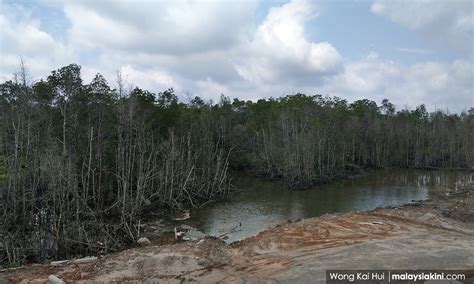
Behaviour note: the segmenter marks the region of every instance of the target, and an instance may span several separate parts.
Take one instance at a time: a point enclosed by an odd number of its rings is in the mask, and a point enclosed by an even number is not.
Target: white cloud
[[[353,100],[367,98],[378,102],[387,97],[400,108],[407,106],[415,107],[420,104],[424,104],[431,110],[442,107],[447,108],[452,112],[458,112],[474,106],[474,97],[473,88],[474,76],[472,63],[468,60],[456,60],[450,63],[426,62],[417,63],[406,66],[389,60],[369,58],[347,63],[344,73],[332,78],[324,88],[329,93]]]
[[[23,56],[34,78],[45,77],[51,70],[75,62],[81,64],[84,81],[89,82],[97,72],[102,73],[113,86],[116,71],[121,68],[130,83],[156,93],[172,86],[181,97],[198,95],[206,99],[218,100],[221,93],[243,99],[257,99],[262,97],[279,96],[302,92],[309,94],[319,93],[339,96],[350,100],[366,98],[379,102],[386,97],[400,106],[425,103],[431,108],[444,106],[455,112],[473,106],[473,65],[468,56],[448,63],[437,62],[437,57],[427,61],[405,65],[395,59],[390,60],[373,50],[361,59],[346,61],[331,43],[310,38],[306,32],[306,28],[317,23],[319,8],[313,1],[296,0],[271,8],[261,22],[257,23],[255,2],[247,2],[243,5],[225,2],[201,2],[195,1],[157,2],[142,1],[134,5],[124,1],[106,1],[54,2],[55,8],[62,7],[70,22],[65,44],[41,29],[42,25],[24,8],[11,4],[3,5],[0,12],[0,26],[1,54],[0,79],[10,78],[12,73],[18,69],[19,55]],[[472,19],[464,17],[466,12],[459,9],[465,2],[450,5],[434,2],[391,2],[375,1],[371,8],[372,13],[384,15],[431,40],[434,32],[441,24],[439,35],[458,44],[466,40],[466,27],[472,26]],[[401,52],[428,54],[433,50],[402,47],[395,49]],[[415,16],[408,8],[412,8],[420,14]]]
[[[385,92],[386,83],[400,77],[400,66],[394,62],[389,60],[381,60],[371,52],[365,59],[358,61],[350,62],[345,65],[345,71],[342,73],[330,79],[327,86],[330,92],[335,92],[342,95],[342,94],[351,95],[358,99],[373,94]]]
[[[66,2],[64,10],[71,22],[70,39],[75,45],[97,46],[109,51],[123,51],[141,53],[178,55],[226,49],[233,47],[249,31],[256,6],[256,1],[247,1],[234,5],[225,2],[215,1],[177,1],[173,2],[159,1],[142,1],[133,3],[125,1],[79,1],[75,2]]]
[[[313,2],[307,1],[294,0],[282,6],[271,8],[266,18],[258,28],[253,38],[244,49],[243,55],[235,60],[235,66],[241,77],[248,81],[259,83],[267,83],[286,82],[290,84],[296,81],[300,84],[319,82],[324,76],[336,73],[341,70],[341,57],[337,50],[328,42],[315,43],[308,40],[305,35],[305,22],[316,16],[316,8]]]
[[[121,67],[121,71],[124,78],[127,78],[127,81],[132,82],[139,87],[144,89],[155,90],[165,90],[172,87],[176,88],[180,87],[170,75],[163,71],[156,70],[139,70],[129,65]]]
[[[40,22],[32,18],[28,11],[20,6],[2,4],[0,7],[0,38],[1,42],[0,47],[0,79],[3,80],[11,79],[13,73],[19,69],[21,55],[31,74],[38,74],[47,75],[51,69],[70,63],[75,58],[72,50],[60,42],[55,40],[51,35],[43,31],[39,28]]]
[[[385,11],[385,7],[382,3],[378,2],[376,2],[372,4],[370,9],[372,13],[377,14],[381,14]]]
[[[401,25],[418,33],[431,42],[435,43],[440,47],[447,49],[453,49],[472,52],[473,45],[472,31],[474,27],[473,6],[472,0],[457,0],[451,1],[429,0],[420,1],[402,0],[392,1],[376,0],[371,6],[371,12],[377,15],[389,17],[392,21]]]
[[[367,58],[369,60],[374,60],[379,58],[379,56],[376,52],[372,51],[367,55],[366,59]]]
[[[417,54],[427,54],[434,53],[432,52],[434,51],[425,49],[413,48],[399,47],[395,49],[400,52],[410,53]]]
[[[142,69],[144,77],[130,76],[130,81],[143,87],[152,86],[156,88],[159,84],[147,84],[148,74],[155,72],[165,73],[173,82],[177,91],[205,96],[206,87],[210,93],[207,97],[215,99],[221,93],[250,97],[248,93],[262,91],[261,95],[268,95],[271,88],[265,87],[266,84],[277,85],[284,91],[290,91],[302,85],[308,86],[321,83],[325,78],[342,70],[342,58],[335,48],[328,42],[312,42],[305,37],[305,23],[315,17],[317,13],[315,5],[311,1],[294,0],[284,5],[271,8],[267,16],[259,26],[254,26],[255,2],[248,2],[244,5],[224,5],[214,2],[203,3],[179,1],[175,3],[141,3],[131,8],[121,2],[105,8],[101,2],[86,6],[83,2],[66,4],[65,11],[72,24],[69,37],[72,45],[77,47],[94,48],[100,47],[101,53],[95,65],[87,70],[99,70],[108,78],[112,77],[117,69],[124,66],[133,66],[135,74]]]
[[[231,90],[224,85],[218,83],[209,78],[205,79],[207,80],[199,80],[195,82],[196,87],[197,87],[194,93],[202,97],[206,97],[207,99],[211,99],[215,102],[218,102],[221,94],[225,94],[227,96],[232,96],[234,95]]]
[[[417,63],[410,66],[405,74],[403,83],[396,90],[395,94],[399,96],[404,95],[408,98],[407,103],[413,105],[417,102],[424,102],[434,110],[434,107],[441,108],[447,108],[451,111],[460,111],[474,106],[474,87],[473,89],[474,76],[472,62],[465,60],[456,60],[451,63],[445,64],[434,62]]]

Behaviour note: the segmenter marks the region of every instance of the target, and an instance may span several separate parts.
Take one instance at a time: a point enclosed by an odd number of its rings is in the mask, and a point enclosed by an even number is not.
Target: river
[[[474,180],[474,173],[461,171],[433,171],[410,169],[386,169],[369,171],[366,175],[357,178],[340,180],[327,184],[312,187],[306,190],[293,191],[288,189],[286,185],[278,182],[265,180],[245,175],[237,175],[233,177],[233,183],[238,190],[226,199],[193,211],[190,219],[186,223],[209,235],[219,236],[227,233],[237,226],[235,232],[228,234],[227,242],[232,242],[254,235],[270,226],[287,221],[319,216],[328,213],[357,211],[374,209],[378,207],[395,206],[409,203],[415,200],[423,200],[429,198],[430,192],[433,188],[460,186]]]

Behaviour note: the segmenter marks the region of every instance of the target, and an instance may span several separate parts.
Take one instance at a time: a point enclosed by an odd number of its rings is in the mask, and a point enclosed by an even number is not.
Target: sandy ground
[[[228,245],[216,238],[207,237],[201,240],[169,245],[155,245],[131,249],[104,257],[92,263],[54,267],[47,265],[30,265],[25,268],[0,273],[0,282],[46,283],[49,275],[54,274],[68,282],[87,282],[91,280],[105,282],[144,282],[177,283],[187,282],[210,283],[220,282],[227,283],[324,283],[326,269],[474,269],[474,188],[460,188],[449,190],[441,190],[431,200],[399,208],[388,208],[371,211],[328,215],[279,225],[268,229],[253,237]]]

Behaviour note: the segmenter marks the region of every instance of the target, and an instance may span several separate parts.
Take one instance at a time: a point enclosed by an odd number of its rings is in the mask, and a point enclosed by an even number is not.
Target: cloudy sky
[[[99,71],[113,84],[116,71],[121,69],[129,83],[157,93],[172,86],[182,98],[196,95],[216,101],[222,93],[231,97],[253,100],[264,97],[276,97],[297,92],[338,96],[350,101],[365,98],[378,102],[387,97],[400,108],[412,108],[424,102],[429,110],[449,108],[449,112],[459,112],[474,106],[473,73],[474,43],[474,13],[472,0],[406,0],[394,1],[370,0],[308,1],[302,0],[280,1],[150,1],[113,0],[68,1],[50,0],[26,1],[0,0],[0,81],[10,79],[18,68],[21,56],[27,65],[32,81],[47,76],[50,71],[71,63],[79,63],[82,67],[83,78],[87,83]]]

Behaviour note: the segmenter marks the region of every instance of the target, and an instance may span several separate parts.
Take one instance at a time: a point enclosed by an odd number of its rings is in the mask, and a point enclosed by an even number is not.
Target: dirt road
[[[208,237],[202,240],[162,246],[151,246],[132,249],[107,256],[91,263],[54,267],[47,265],[34,265],[14,271],[0,273],[0,278],[4,281],[45,283],[49,275],[53,274],[67,281],[87,281],[91,280],[124,282],[133,281],[167,282],[176,283],[197,281],[201,283],[228,282],[241,283],[245,282],[312,283],[324,282],[326,269],[474,269],[474,188],[469,188],[441,190],[430,200],[410,206],[344,214],[333,214],[279,225],[268,229],[253,237],[228,245],[219,239]]]

